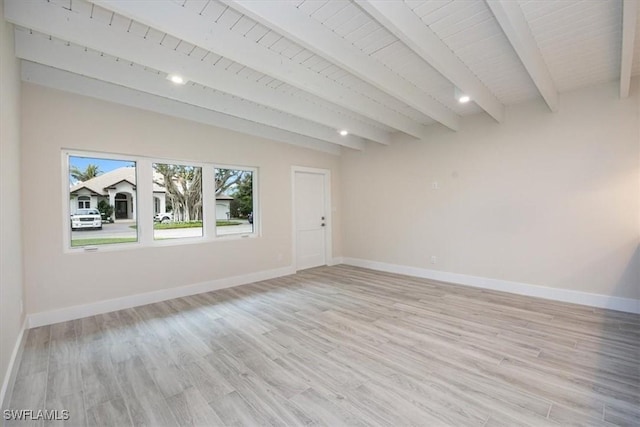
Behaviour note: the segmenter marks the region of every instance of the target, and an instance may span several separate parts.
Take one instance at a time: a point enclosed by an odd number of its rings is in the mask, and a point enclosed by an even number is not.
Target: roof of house
[[[97,195],[108,196],[108,189],[113,188],[118,184],[122,182],[127,182],[135,188],[136,184],[136,178],[135,167],[132,166],[128,167],[122,167],[102,174],[96,177],[86,181],[77,183],[71,187],[70,192],[71,194],[75,193],[84,188],[88,190],[93,194]],[[163,180],[162,175],[154,172],[153,192],[165,192],[164,186],[160,184]],[[234,198],[225,194],[216,195],[216,200],[233,200]]]
[[[72,194],[84,188],[99,195],[108,196],[108,188],[113,187],[118,184],[125,181],[132,185],[134,188],[136,185],[136,172],[135,167],[131,166],[129,167],[122,167],[102,174],[96,177],[86,181],[77,183],[71,187],[70,192]],[[153,192],[164,192],[164,187],[156,182],[162,182],[162,176],[154,172]]]

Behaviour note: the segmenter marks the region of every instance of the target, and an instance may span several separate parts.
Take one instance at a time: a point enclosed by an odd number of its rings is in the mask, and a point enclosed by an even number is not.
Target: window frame
[[[253,232],[247,233],[217,234],[217,221],[214,221],[215,228],[214,231],[214,236],[218,239],[223,239],[228,240],[242,238],[253,238],[261,236],[261,216],[258,193],[257,189],[259,184],[258,167],[230,165],[215,163],[213,165],[213,173],[214,195],[215,193],[215,169],[228,169],[252,172],[252,183],[253,219]],[[214,220],[216,212],[214,207]],[[215,196],[213,201],[215,206]],[[258,220],[256,222],[256,216]]]
[[[261,237],[261,212],[259,196],[260,168],[255,166],[242,166],[211,162],[196,161],[180,158],[170,158],[122,154],[64,148],[61,151],[61,163],[62,175],[61,184],[63,197],[62,212],[63,254],[73,254],[118,251],[135,249],[230,241],[241,239]],[[136,166],[136,209],[137,241],[133,242],[71,247],[71,240],[69,179],[70,157],[80,157],[134,162]],[[154,239],[153,219],[154,215],[153,167],[155,163],[202,167],[203,215],[203,231],[202,236],[158,240]],[[252,189],[254,220],[252,233],[217,234],[216,215],[216,197],[207,197],[206,194],[215,194],[215,169],[232,169],[252,172]]]
[[[78,210],[83,209],[90,209],[91,207],[91,197],[89,196],[78,196],[77,199],[77,208]],[[88,203],[88,206],[84,206],[85,203]]]
[[[140,174],[140,158],[137,156],[131,156],[113,153],[109,153],[69,149],[62,149],[62,192],[64,200],[62,204],[63,218],[62,216],[63,225],[62,229],[63,235],[63,253],[78,253],[132,249],[139,248],[141,244],[140,221],[139,213],[140,199],[138,196],[138,185],[136,185],[136,240],[135,242],[115,243],[100,245],[72,246],[72,234],[70,218],[71,214],[70,207],[69,177],[70,165],[70,157],[79,157],[100,159],[105,160],[126,161],[135,163],[135,168],[136,182],[138,182]]]
[[[166,239],[155,239],[153,215],[151,216],[152,220],[151,229],[151,239],[150,246],[171,246],[175,244],[198,243],[207,240],[206,221],[205,195],[207,190],[205,186],[205,171],[208,165],[207,163],[193,161],[170,159],[172,160],[155,158],[144,158],[150,161],[149,165],[151,174],[149,179],[150,191],[150,196],[151,211],[154,212],[153,178],[153,164],[159,164],[174,165],[192,167],[200,167],[202,171],[201,177],[202,181],[201,185],[203,202],[203,217],[202,236],[182,237]],[[145,200],[149,198],[145,195]]]

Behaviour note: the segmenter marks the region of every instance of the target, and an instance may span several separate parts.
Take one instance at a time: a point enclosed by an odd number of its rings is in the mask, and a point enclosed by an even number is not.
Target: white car
[[[172,212],[161,212],[154,215],[154,221],[163,223],[167,223],[171,221],[172,221],[173,217]]]
[[[87,228],[102,229],[102,221],[100,212],[96,209],[80,209],[71,215],[71,229],[73,230]]]

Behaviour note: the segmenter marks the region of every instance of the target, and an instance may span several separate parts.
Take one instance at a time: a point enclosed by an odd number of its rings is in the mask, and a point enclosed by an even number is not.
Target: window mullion
[[[202,177],[203,181],[202,185],[203,195],[203,213],[204,235],[207,239],[212,239],[216,237],[216,210],[215,187],[215,170],[212,165],[203,166]]]
[[[137,209],[138,239],[144,246],[153,242],[153,187],[152,183],[153,181],[152,164],[150,160],[146,159],[137,159],[137,164],[138,168],[137,173]]]

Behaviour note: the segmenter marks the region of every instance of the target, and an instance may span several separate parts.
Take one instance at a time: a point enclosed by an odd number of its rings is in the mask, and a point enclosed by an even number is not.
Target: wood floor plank
[[[64,367],[56,369],[51,369],[48,371],[47,382],[47,387],[46,391],[48,399],[60,397],[76,393],[83,390],[80,364],[66,364]]]
[[[25,341],[23,354],[20,363],[16,379],[42,372],[47,370],[49,360],[50,340],[50,334],[51,330],[49,326],[40,327],[31,329],[27,332]]]
[[[459,396],[453,401],[470,400],[475,405],[490,413],[494,421],[501,416],[520,420],[525,424],[537,425],[543,423],[551,406],[551,402],[529,392],[528,388],[519,387],[510,381],[497,381],[493,378],[489,378],[471,370],[467,371],[443,367],[434,372],[427,378],[421,380],[446,390],[445,396]]]
[[[366,426],[371,424],[364,420],[361,414],[357,411],[346,409],[337,402],[329,397],[322,395],[315,390],[311,388],[296,396],[292,400],[301,407],[305,408],[312,418],[320,425],[333,426]]]
[[[488,378],[494,386],[502,383],[504,387],[497,390],[520,390],[537,398],[571,408],[590,416],[596,417],[603,412],[604,402],[597,394],[571,387],[562,376],[550,375],[541,375],[525,368],[516,368],[501,365],[492,369],[482,369],[477,372],[484,378]],[[545,410],[535,412],[542,414]],[[515,393],[508,396],[516,396]]]
[[[191,387],[167,399],[168,406],[175,415],[180,426],[221,426],[225,424],[222,421],[206,401],[194,387]]]
[[[417,380],[404,374],[397,374],[380,381],[378,385],[392,390],[403,398],[410,401],[419,408],[430,415],[434,419],[438,420],[435,424],[465,426],[482,426],[488,420],[490,412],[474,402],[464,398],[464,394],[460,394],[455,401],[442,391],[452,392],[451,390],[436,386],[431,382]]]
[[[289,399],[283,398],[282,394],[273,387],[263,378],[249,368],[241,361],[223,351],[216,355],[208,357],[208,362],[219,372],[224,375],[225,379],[245,402],[250,405],[253,411],[260,414],[265,425],[296,425],[301,424],[305,425],[312,421],[308,416]],[[214,408],[217,399],[213,399],[210,403]]]
[[[59,411],[61,416],[63,410],[68,410],[68,419],[66,420],[62,419],[45,421],[43,426],[52,427],[59,427],[72,425],[73,426],[82,426],[87,424],[84,403],[84,397],[82,391],[77,391],[71,394],[63,395],[57,394],[54,396],[47,392],[46,402],[45,406],[47,410]]]
[[[640,315],[605,310],[339,265],[306,270],[293,275],[28,330],[13,390],[9,394],[10,409],[68,409],[72,418],[68,423],[10,422],[6,425],[89,425],[112,426],[139,425],[281,425],[286,426],[335,425],[438,425],[475,426],[640,425]]]
[[[211,402],[211,406],[221,421],[218,425],[231,426],[240,426],[265,425],[262,416],[235,391]]]
[[[131,426],[134,424],[132,424],[127,406],[123,398],[118,398],[113,400],[109,400],[93,406],[87,409],[87,426]]]
[[[640,403],[635,405],[626,405],[618,403],[614,403],[612,404],[606,404],[604,412],[604,420],[613,424],[623,426],[640,426]]]
[[[301,379],[297,378],[267,357],[258,353],[252,352],[238,354],[238,358],[259,377],[280,393],[286,398],[290,398],[306,390],[309,387]]]
[[[510,367],[514,370],[525,371],[531,372],[532,375],[545,376],[551,376],[557,379],[557,383],[568,390],[580,393],[593,393],[593,395],[598,397],[600,401],[605,402],[613,400],[627,402],[631,404],[640,404],[640,384],[632,384],[633,381],[624,382],[616,381],[610,378],[590,372],[585,374],[585,370],[571,369],[567,371],[562,369],[562,367],[554,367],[548,364],[544,364],[512,358],[503,360],[501,366],[505,367]]]
[[[167,406],[163,396],[154,380],[139,357],[134,357],[118,363],[115,366],[115,375],[130,414],[133,425],[176,425],[177,423],[172,412]]]
[[[387,388],[382,387],[376,383],[371,381],[353,390],[348,391],[346,394],[351,404],[363,412],[369,412],[376,415],[388,425],[403,425],[412,426],[435,425],[441,421],[433,417],[410,400],[403,398]]]
[[[602,419],[602,414],[599,416],[588,416],[583,413],[562,405],[554,404],[550,410],[548,418],[552,421],[564,426],[570,426],[583,427],[581,426],[598,427],[600,426],[605,427],[612,425]]]
[[[82,386],[84,394],[86,409],[88,411],[95,406],[100,405],[106,402],[111,402],[110,404],[97,411],[96,414],[106,410],[108,414],[112,414],[112,411],[118,409],[120,401],[123,397],[117,381],[115,369],[109,356],[107,348],[102,345],[86,353],[81,363],[81,370]]]
[[[44,370],[28,375],[21,375],[16,381],[10,401],[9,409],[18,410],[31,410],[36,411],[44,408],[45,404],[45,397],[47,385],[47,372]],[[42,425],[42,420],[34,420],[27,419],[23,420],[10,420],[6,422],[6,426],[37,426]],[[37,346],[33,349],[37,351]]]
[[[183,370],[189,377],[189,381],[200,393],[207,403],[208,403],[219,397],[234,391],[233,387],[222,373],[217,370],[203,359],[191,362],[184,366]]]
[[[77,366],[80,362],[80,347],[75,337],[68,337],[70,338],[52,339],[50,343],[49,364],[49,369],[54,371],[60,369],[67,368],[70,366]]]

